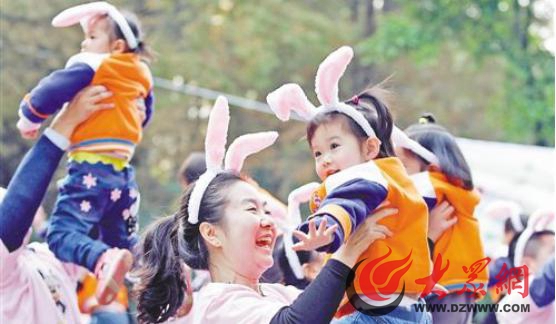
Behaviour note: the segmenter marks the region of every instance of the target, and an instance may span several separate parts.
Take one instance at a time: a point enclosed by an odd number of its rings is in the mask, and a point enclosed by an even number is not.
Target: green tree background
[[[460,1],[358,0],[343,1],[321,0],[260,0],[179,1],[129,0],[111,2],[137,13],[147,34],[147,40],[158,54],[157,60],[151,65],[154,75],[174,82],[200,86],[264,102],[267,93],[285,82],[300,82],[314,103],[314,78],[318,64],[331,51],[344,44],[353,45],[356,56],[341,83],[341,95],[345,98],[391,75],[390,84],[397,98],[393,111],[398,124],[404,127],[414,122],[422,112],[433,112],[439,121],[459,136],[481,139],[554,146],[554,54],[548,50],[545,40],[551,31],[553,3],[543,0],[464,0]],[[79,27],[61,29],[51,28],[50,19],[61,10],[80,1],[44,0],[3,1],[0,7],[0,105],[1,109],[0,184],[5,187],[26,150],[33,144],[21,139],[15,127],[18,104],[23,95],[50,71],[60,68],[70,56],[78,51],[82,35]],[[189,151],[202,149],[206,120],[212,101],[158,88],[155,117],[133,161],[143,193],[141,212],[142,223],[149,222],[152,217],[172,212],[180,189],[177,179],[177,170]],[[276,129],[282,134],[276,145],[249,159],[246,168],[260,184],[283,200],[292,188],[316,178],[311,156],[303,139],[304,127],[298,122],[281,123],[271,115],[233,107],[229,139],[250,131]],[[54,180],[45,203],[48,210],[55,198],[56,189]],[[62,164],[56,177],[65,175]]]

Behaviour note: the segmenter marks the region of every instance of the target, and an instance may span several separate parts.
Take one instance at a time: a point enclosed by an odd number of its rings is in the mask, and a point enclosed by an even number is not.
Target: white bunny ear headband
[[[136,49],[138,45],[138,41],[124,16],[118,10],[115,6],[103,1],[98,1],[85,4],[79,5],[66,9],[53,18],[52,23],[53,27],[65,27],[73,25],[79,22],[84,30],[86,30],[88,25],[89,20],[93,17],[106,14],[107,15],[114,20],[121,30],[130,49]]]
[[[422,158],[429,163],[434,165],[439,166],[439,162],[437,156],[417,142],[407,136],[404,132],[394,125],[391,138],[392,142],[395,146],[410,150],[411,151]]]
[[[550,231],[554,231],[554,210],[538,210],[530,216],[527,226],[521,234],[518,239],[516,243],[514,255],[514,266],[519,266],[523,265],[523,260],[524,256],[525,248],[528,242],[533,235],[533,234],[547,230]]]
[[[284,234],[283,239],[284,245],[284,249],[289,265],[297,279],[303,279],[304,277],[302,266],[296,252],[292,249],[293,241],[292,232],[301,222],[301,216],[299,208],[300,204],[309,201],[312,193],[320,184],[313,182],[304,185],[292,191],[288,197],[288,218],[289,222],[284,229]]]
[[[278,118],[284,121],[289,120],[291,111],[298,113],[304,120],[308,121],[317,114],[325,113],[333,111],[339,112],[345,114],[357,123],[369,137],[376,137],[374,130],[363,114],[351,106],[339,101],[339,91],[338,84],[353,56],[353,49],[348,46],[343,46],[330,54],[320,65],[317,72],[315,83],[315,90],[321,107],[317,108],[308,100],[306,95],[298,84],[292,83],[286,84],[267,95],[267,102],[272,110]]]
[[[191,224],[197,224],[199,220],[199,212],[201,201],[206,190],[210,183],[218,174],[229,171],[239,173],[243,165],[244,160],[250,155],[260,151],[274,143],[278,137],[278,133],[273,131],[248,134],[238,137],[229,147],[227,153],[225,148],[227,140],[228,125],[230,120],[228,103],[225,97],[219,96],[216,101],[213,108],[210,113],[209,118],[205,141],[206,164],[207,168],[206,172],[201,175],[194,185],[188,204],[188,222]]]
[[[509,218],[513,227],[517,232],[521,232],[525,229],[521,219],[522,208],[516,203],[512,201],[507,201],[502,200],[491,203],[485,210],[485,214],[492,218],[497,219],[504,221]]]

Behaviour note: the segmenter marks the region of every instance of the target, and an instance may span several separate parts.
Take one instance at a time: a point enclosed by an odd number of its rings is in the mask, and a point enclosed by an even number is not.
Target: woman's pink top
[[[0,243],[0,323],[50,323],[54,324],[63,323],[81,323],[77,301],[76,286],[78,276],[84,270],[77,266],[60,262],[53,254],[44,243],[33,243],[25,245],[10,253],[1,240]]]
[[[292,286],[285,286],[281,284],[261,284],[260,286],[263,296],[252,289],[243,285],[237,284],[215,283],[209,283],[195,297],[192,311],[187,317],[186,323],[204,324],[221,323],[255,324],[268,323],[281,308],[291,305],[292,303],[302,291]]]

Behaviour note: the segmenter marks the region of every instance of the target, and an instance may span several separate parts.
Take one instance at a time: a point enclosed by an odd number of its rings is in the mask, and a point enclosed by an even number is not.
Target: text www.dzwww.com
[[[530,304],[512,304],[514,305],[507,304],[503,305],[495,304],[414,304],[415,311],[420,312],[465,312],[506,312],[504,313],[513,312],[530,312]]]

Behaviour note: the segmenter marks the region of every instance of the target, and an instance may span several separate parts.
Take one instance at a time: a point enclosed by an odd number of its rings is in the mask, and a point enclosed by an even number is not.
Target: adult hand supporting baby
[[[378,222],[385,217],[397,214],[398,210],[394,208],[386,208],[375,212],[364,221],[338,250],[335,254],[331,257],[345,264],[350,267],[353,267],[361,254],[375,241],[379,239],[383,239],[387,237],[392,236],[392,232],[384,225],[379,225]]]
[[[90,117],[95,112],[105,109],[112,109],[115,104],[103,102],[103,100],[113,95],[103,86],[97,85],[95,86],[89,86],[78,93],[71,102],[62,109],[56,116],[52,122],[50,127],[61,135],[69,139],[76,127]]]

